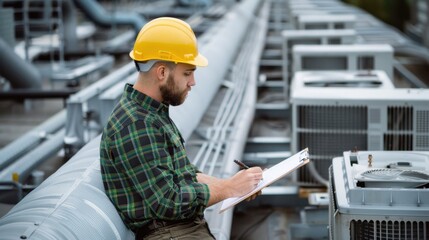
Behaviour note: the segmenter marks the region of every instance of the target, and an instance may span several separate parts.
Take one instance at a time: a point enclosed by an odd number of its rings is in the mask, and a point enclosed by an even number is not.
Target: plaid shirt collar
[[[151,111],[163,113],[167,113],[168,115],[169,110],[169,106],[163,103],[161,103],[157,101],[149,96],[133,88],[133,85],[127,83],[125,87],[125,94],[127,94],[127,97],[133,101],[135,101],[138,105],[143,106]]]

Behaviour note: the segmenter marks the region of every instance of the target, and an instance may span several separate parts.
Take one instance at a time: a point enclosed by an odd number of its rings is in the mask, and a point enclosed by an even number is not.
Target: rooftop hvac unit
[[[395,88],[392,82],[384,71],[376,70],[370,72],[364,71],[300,71],[295,73],[292,83],[292,87],[295,91],[299,91],[302,89],[313,89],[317,91],[324,91],[324,89],[335,89],[339,91],[349,88],[365,88],[388,89],[393,89]]]
[[[356,42],[356,31],[351,29],[345,29],[341,30],[285,30],[282,32],[283,44],[282,52],[283,56],[283,78],[286,83],[286,89],[288,89],[289,81],[289,73],[292,69],[291,65],[292,55],[292,47],[296,45],[336,45],[351,44]]]
[[[387,44],[357,44],[355,45],[308,45],[304,46],[298,45],[294,46],[292,50],[293,54],[293,61],[292,74],[297,71],[308,70],[382,70],[386,72],[391,80],[393,77],[393,48]]]
[[[353,29],[356,21],[357,21],[356,16],[352,14],[330,14],[322,15],[318,14],[312,15],[305,14],[303,15],[298,15],[297,18],[296,29]]]
[[[351,8],[346,5],[340,3],[342,2],[334,1],[328,2],[314,1],[310,3],[306,3],[301,0],[296,2],[289,2],[288,11],[289,18],[292,24],[297,29],[299,25],[298,17],[305,15],[312,15],[312,16],[316,15],[320,16],[321,15],[336,15],[340,14],[341,16],[348,15],[356,14],[356,10]],[[322,29],[327,29],[329,25],[325,24],[319,27]],[[350,24],[345,26],[345,28],[352,29],[354,25]],[[337,26],[338,29],[341,25]],[[333,27],[329,29],[334,29]]]
[[[330,239],[348,239],[352,240],[381,239],[395,239],[399,240],[412,239],[424,240],[429,239],[429,185],[429,152],[393,151],[366,151],[364,152],[344,152],[342,157],[334,158],[329,173],[329,192],[330,196],[329,211],[329,231]]]
[[[332,158],[339,155],[344,151],[353,149],[366,150],[400,150],[429,151],[429,89],[406,89],[352,88],[312,88],[293,83],[291,94],[292,112],[292,151],[306,147],[311,149],[313,162],[318,172],[323,178],[327,179],[329,166]],[[316,183],[315,178],[307,173],[305,168],[298,171],[300,181]]]

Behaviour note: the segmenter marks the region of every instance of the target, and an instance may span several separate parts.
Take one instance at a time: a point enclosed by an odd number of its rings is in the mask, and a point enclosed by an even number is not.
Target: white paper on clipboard
[[[225,199],[222,203],[219,213],[221,213],[226,210],[234,206],[244,200],[268,186],[274,182],[290,173],[298,168],[303,166],[309,162],[308,148],[306,148],[297,153],[292,156],[269,168],[263,171],[263,180],[259,183],[257,187],[250,192],[240,197],[231,198]]]

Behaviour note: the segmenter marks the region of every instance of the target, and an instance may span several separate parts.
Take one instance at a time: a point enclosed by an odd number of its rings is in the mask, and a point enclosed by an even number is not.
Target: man
[[[139,74],[135,85],[127,84],[120,101],[113,111],[103,132],[100,148],[100,158],[102,177],[107,196],[111,199],[124,222],[136,235],[136,239],[213,239],[203,215],[206,208],[227,198],[241,196],[254,188],[262,177],[262,170],[258,167],[240,171],[228,179],[219,179],[200,172],[192,165],[187,157],[180,133],[168,114],[169,105],[175,106],[183,103],[188,93],[195,84],[194,73],[196,66],[208,66],[208,60],[198,52],[195,35],[188,24],[178,19],[165,17],[153,20],[145,25],[140,31],[130,55],[135,62]]]

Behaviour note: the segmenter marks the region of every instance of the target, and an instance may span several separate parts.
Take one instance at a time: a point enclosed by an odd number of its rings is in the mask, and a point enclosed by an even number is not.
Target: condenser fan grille
[[[429,180],[429,175],[421,172],[410,170],[388,169],[375,169],[371,170],[368,170],[361,174],[362,176],[374,179],[389,180],[396,180],[394,179],[401,180]]]
[[[364,187],[418,187],[429,183],[429,175],[420,171],[412,170],[391,169],[387,168],[380,168],[378,169],[373,169],[367,170],[357,175],[355,178],[359,183],[364,183]]]
[[[424,240],[428,239],[429,226],[429,222],[405,221],[383,221],[363,220],[365,221],[357,220],[352,220],[350,223],[350,240],[379,240],[398,239],[402,240],[409,239]]]
[[[403,171],[396,169],[371,169],[373,170],[368,170],[362,173],[361,175],[368,178],[372,179],[389,180],[397,178],[397,176]]]

